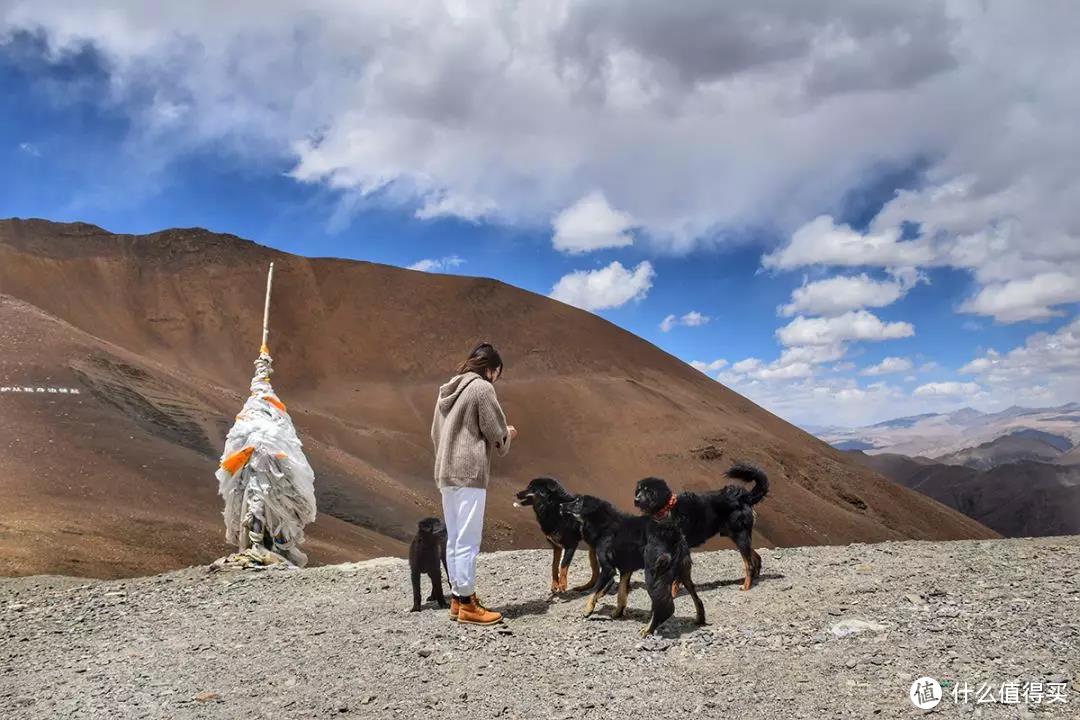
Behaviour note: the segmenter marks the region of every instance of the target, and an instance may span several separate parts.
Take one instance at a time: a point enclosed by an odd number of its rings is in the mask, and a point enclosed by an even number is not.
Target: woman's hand
[[[512,425],[508,425],[507,428],[509,436],[512,441],[517,438],[518,432],[516,428]]]

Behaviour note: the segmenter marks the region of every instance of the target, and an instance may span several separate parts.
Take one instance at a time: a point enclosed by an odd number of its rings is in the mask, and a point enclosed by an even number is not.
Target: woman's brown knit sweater
[[[435,451],[434,478],[439,488],[452,487],[486,488],[489,480],[491,457],[494,452],[504,455],[508,452],[511,441],[504,412],[499,404],[493,385],[476,373],[468,372],[456,376],[439,389],[431,431],[431,436]]]

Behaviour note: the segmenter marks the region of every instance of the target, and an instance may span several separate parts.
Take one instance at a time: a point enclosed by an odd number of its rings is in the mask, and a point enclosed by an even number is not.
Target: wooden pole
[[[269,354],[268,341],[269,327],[268,325],[272,283],[275,263],[271,262],[269,268],[266,287],[266,294],[264,308],[263,324],[261,348],[260,352],[264,354]]]

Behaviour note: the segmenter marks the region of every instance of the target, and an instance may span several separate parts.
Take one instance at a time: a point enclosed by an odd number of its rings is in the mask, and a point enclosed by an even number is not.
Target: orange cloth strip
[[[254,450],[254,446],[248,446],[234,453],[221,461],[220,466],[228,472],[234,475],[247,464]]]
[[[286,405],[275,396],[267,395],[264,399],[271,404],[283,412],[287,413]]]

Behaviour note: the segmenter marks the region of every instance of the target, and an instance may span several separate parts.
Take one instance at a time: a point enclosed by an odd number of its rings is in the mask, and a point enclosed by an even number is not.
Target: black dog
[[[661,520],[651,519],[646,528],[646,541],[644,559],[645,584],[651,600],[652,613],[648,624],[641,631],[642,636],[650,635],[660,625],[674,614],[674,600],[671,589],[675,582],[680,582],[688,588],[695,605],[697,625],[705,625],[704,608],[697,594],[691,575],[691,556],[689,547],[682,532],[671,518]]]
[[[651,565],[648,575],[655,581],[665,583],[664,601],[657,607],[654,591],[650,586],[650,596],[654,603],[652,621],[642,630],[642,634],[650,633],[673,613],[673,603],[670,593],[670,580],[677,577],[685,583],[693,598],[699,625],[705,622],[704,609],[690,576],[689,551],[676,524],[659,522],[649,516],[631,516],[620,512],[610,503],[590,495],[582,495],[561,506],[562,513],[573,516],[581,523],[583,539],[595,550],[599,566],[599,575],[586,605],[586,616],[590,615],[618,572],[619,584],[617,603],[613,618],[621,617],[625,610],[632,576],[635,571],[646,568],[647,562]]]
[[[701,493],[684,492],[675,497],[665,481],[654,477],[645,478],[638,482],[635,494],[635,506],[647,515],[660,519],[670,514],[682,531],[689,546],[697,547],[715,535],[722,533],[733,540],[743,558],[745,575],[742,590],[749,590],[755,577],[761,573],[761,556],[752,549],[751,538],[754,521],[753,507],[768,494],[768,478],[760,468],[739,462],[726,472],[727,477],[755,482],[751,490],[732,484],[720,490]],[[672,592],[677,592],[677,585],[673,585]]]
[[[441,608],[449,607],[442,590],[441,569],[446,569],[446,549],[448,537],[447,530],[442,520],[434,516],[419,521],[418,530],[410,545],[409,560],[413,593],[413,601],[412,612],[421,611],[421,598],[420,580],[421,574],[427,574],[431,582],[432,590],[428,600],[435,600]]]
[[[526,488],[516,494],[515,506],[531,506],[541,529],[553,550],[551,573],[551,594],[567,592],[568,570],[582,536],[580,525],[575,518],[560,513],[561,505],[572,500],[577,496],[564,489],[558,481],[549,477],[541,477],[531,480]],[[598,574],[598,566],[594,549],[590,545],[589,556],[592,575],[587,583],[574,587],[574,592],[587,590],[595,584]]]

